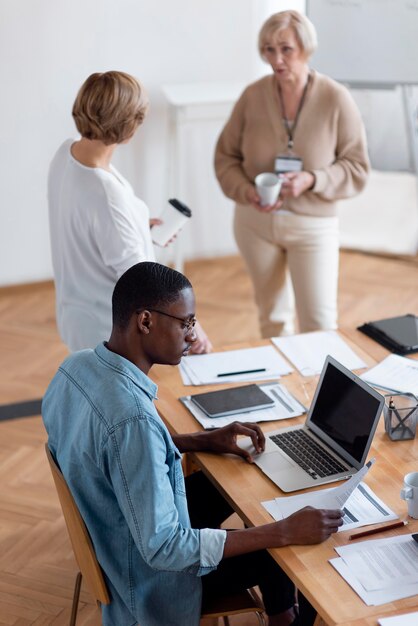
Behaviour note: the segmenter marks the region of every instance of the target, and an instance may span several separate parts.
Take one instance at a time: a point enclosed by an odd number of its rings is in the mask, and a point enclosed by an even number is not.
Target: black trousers
[[[259,551],[222,560],[216,570],[207,575],[202,577],[203,593],[215,593],[221,595],[227,593],[233,593],[259,585],[267,615],[276,615],[292,607],[295,603],[296,591],[293,583],[266,550]],[[193,528],[218,528],[234,511],[201,471],[186,477],[186,489],[190,519]],[[299,593],[300,617],[300,624],[304,626],[311,626],[315,619],[316,613],[303,596]]]

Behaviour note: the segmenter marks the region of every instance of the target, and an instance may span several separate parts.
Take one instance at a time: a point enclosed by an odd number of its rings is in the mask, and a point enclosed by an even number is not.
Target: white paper
[[[383,590],[373,591],[366,591],[345,563],[342,558],[335,558],[328,561],[360,597],[366,605],[371,606],[381,605],[418,594],[418,583],[409,584],[401,586],[397,584],[391,588],[387,588]]]
[[[326,356],[330,355],[340,362],[349,369],[353,370],[367,367],[366,363],[346,344],[336,331],[317,331],[315,332],[306,333],[285,337],[278,337],[272,338],[272,342],[279,348],[300,372],[303,376],[311,376],[321,373]]]
[[[182,402],[205,429],[211,429],[225,426],[235,421],[246,422],[256,422],[281,420],[301,415],[306,412],[306,408],[295,398],[291,394],[284,386],[278,383],[260,385],[260,387],[275,403],[274,407],[260,410],[254,410],[216,418],[209,418],[188,396],[181,398]]]
[[[343,524],[338,530],[338,532],[397,519],[398,517],[365,483],[361,482],[354,490],[345,503],[340,508],[344,511]],[[314,496],[319,492],[310,492],[312,493],[303,494],[286,498],[278,498],[274,500],[262,502],[263,505],[276,521],[283,519],[288,516],[306,506],[312,506],[316,508],[337,508],[334,506],[330,507],[326,500],[322,501]],[[319,493],[330,493],[334,489],[326,489]],[[303,499],[300,495],[313,496]],[[295,499],[292,503],[292,498],[300,498],[299,502]]]
[[[227,383],[276,379],[293,371],[291,367],[278,352],[271,346],[259,347],[183,357],[180,366],[180,371],[184,385],[220,384]],[[242,374],[238,372],[249,372]],[[262,370],[258,372],[253,370]]]
[[[346,502],[343,508],[345,514],[343,520],[343,527],[339,530],[346,530],[368,525],[380,523],[398,519],[398,515],[389,508],[365,483],[361,482],[353,492]]]
[[[376,591],[411,584],[418,584],[418,544],[412,538],[412,534],[407,534],[389,538],[365,541],[360,543],[354,543],[350,545],[340,546],[336,548],[338,554],[366,591]]]
[[[374,386],[391,391],[404,393],[409,392],[418,396],[418,361],[397,355],[391,354],[377,365],[361,376],[362,379]]]
[[[379,618],[378,623],[382,626],[416,626],[418,623],[418,612],[412,612],[414,613],[409,613],[398,616],[394,616],[385,618]]]
[[[343,526],[338,530],[346,530],[364,525],[398,518],[365,484],[361,482],[373,463],[373,459],[347,481],[337,487],[313,491],[286,497],[279,497],[274,500],[261,502],[276,521],[283,519],[307,506],[326,509],[342,509],[345,513],[343,520]]]

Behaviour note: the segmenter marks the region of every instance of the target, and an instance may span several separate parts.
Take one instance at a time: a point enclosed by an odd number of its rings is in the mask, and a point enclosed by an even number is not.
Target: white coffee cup
[[[257,192],[260,198],[260,202],[262,206],[272,205],[276,203],[280,192],[282,181],[275,173],[262,173],[256,176],[255,181]]]
[[[400,493],[400,497],[407,502],[408,508],[408,515],[414,519],[418,519],[418,472],[412,472],[405,475],[404,480],[404,485]]]
[[[166,246],[167,244],[189,220],[192,214],[190,209],[183,203],[176,199],[170,199],[167,206],[161,215],[159,216],[162,221],[162,224],[153,226],[151,233],[153,242],[161,246]]]

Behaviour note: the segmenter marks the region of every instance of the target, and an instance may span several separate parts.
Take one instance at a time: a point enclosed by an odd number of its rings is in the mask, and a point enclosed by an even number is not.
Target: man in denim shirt
[[[250,435],[258,453],[264,449],[264,437],[258,425],[236,423],[219,430],[171,437],[153,405],[157,388],[147,374],[154,363],[177,364],[195,340],[194,296],[190,282],[181,274],[156,263],[143,262],[133,266],[119,279],[113,294],[113,329],[109,342],[71,355],[60,367],[44,397],[42,413],[48,436],[48,444],[65,477],[89,531],[109,588],[111,603],[102,609],[104,626],[131,626],[139,622],[141,626],[198,626],[201,605],[202,582],[213,589],[223,588],[228,580],[245,588],[260,583],[271,626],[295,623],[293,584],[263,549],[295,543],[314,543],[324,540],[341,525],[341,512],[306,509],[285,520],[256,528],[228,531],[205,527],[191,527],[188,506],[193,520],[193,507],[202,518],[205,498],[213,509],[216,498],[208,484],[200,502],[188,502],[181,464],[181,452],[204,450],[220,453],[230,452],[252,459],[236,445],[237,434]],[[224,518],[229,512],[227,505],[219,504]]]

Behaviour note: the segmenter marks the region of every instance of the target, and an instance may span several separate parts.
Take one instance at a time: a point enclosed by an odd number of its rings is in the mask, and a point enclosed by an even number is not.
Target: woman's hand
[[[289,172],[282,175],[283,182],[281,187],[280,196],[284,198],[288,197],[293,198],[297,198],[307,190],[313,187],[315,183],[315,177],[311,172],[303,171],[298,172]]]
[[[199,354],[211,352],[214,349],[207,335],[198,321],[197,320],[195,328],[197,339],[193,343],[190,348],[190,352],[194,354]]]
[[[150,229],[157,225],[161,225],[164,223],[162,219],[156,218],[150,218],[149,221],[149,225]],[[178,233],[176,233],[172,238],[168,240],[168,241],[164,246],[164,248],[168,247],[176,238]]]
[[[149,221],[149,226],[151,230],[155,225],[159,225],[163,224],[163,221],[161,219],[157,218],[150,218]]]
[[[259,194],[258,196],[255,186],[248,188],[246,195],[247,202],[253,206],[257,210],[264,213],[267,213],[278,210],[282,206],[283,202],[279,197],[276,203],[272,205],[261,205]]]

